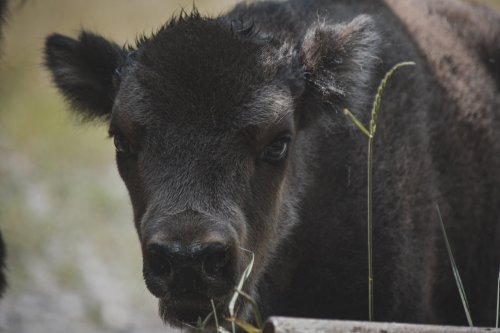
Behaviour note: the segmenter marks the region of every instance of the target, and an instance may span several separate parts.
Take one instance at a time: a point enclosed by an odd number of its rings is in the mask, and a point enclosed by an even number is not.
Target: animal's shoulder
[[[491,127],[493,114],[492,106],[498,103],[496,97],[498,93],[500,50],[500,22],[498,14],[481,6],[455,0],[384,0],[389,7],[402,22],[418,46],[429,68],[446,93],[449,99],[456,107],[455,119],[463,120],[476,126],[487,128]],[[477,123],[477,119],[482,119],[482,124]]]
[[[466,3],[454,1],[439,1],[435,3],[434,11],[444,19],[459,40],[471,50],[476,53],[480,60],[489,70],[494,75],[498,86],[500,86],[500,14],[491,8],[478,4]]]

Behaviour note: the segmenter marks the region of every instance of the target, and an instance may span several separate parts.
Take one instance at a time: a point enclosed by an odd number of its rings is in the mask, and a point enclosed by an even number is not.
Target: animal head
[[[121,47],[95,34],[83,32],[75,39],[56,34],[47,37],[45,52],[46,63],[56,85],[75,111],[85,119],[107,122],[115,145],[118,170],[128,189],[133,207],[135,224],[142,247],[144,277],[148,288],[160,301],[161,313],[165,321],[175,324],[183,322],[193,323],[211,312],[212,299],[223,313],[242,272],[249,263],[248,251],[255,254],[254,271],[246,284],[252,293],[275,249],[297,221],[295,213],[300,175],[298,163],[306,158],[301,149],[300,134],[314,119],[313,104],[355,105],[355,90],[366,81],[367,55],[375,52],[378,37],[373,31],[373,23],[368,16],[359,16],[349,23],[334,25],[314,23],[300,36],[276,37],[249,24],[224,18],[204,18],[195,11],[171,21],[152,36],[140,38],[134,47]]]

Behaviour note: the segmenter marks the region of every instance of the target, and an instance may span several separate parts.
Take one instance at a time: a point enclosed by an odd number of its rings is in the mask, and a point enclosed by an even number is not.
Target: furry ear
[[[72,106],[85,120],[109,117],[111,111],[116,92],[113,78],[115,71],[120,65],[124,58],[124,52],[118,45],[99,36],[83,31],[77,40],[58,34],[53,34],[46,39],[44,52],[45,58],[45,65],[49,70],[56,85]]]
[[[303,41],[301,48],[303,66],[307,81],[313,84],[315,88],[323,95],[326,100],[331,100],[332,96],[343,101],[351,108],[355,109],[364,103],[366,98],[366,89],[371,79],[371,72],[377,61],[377,53],[381,40],[375,28],[375,23],[369,15],[360,15],[347,24],[336,24],[318,23],[308,29]]]

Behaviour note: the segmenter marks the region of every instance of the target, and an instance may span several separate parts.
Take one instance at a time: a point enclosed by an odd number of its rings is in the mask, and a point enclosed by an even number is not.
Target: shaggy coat
[[[45,60],[58,88],[81,116],[108,122],[117,148],[117,167],[128,188],[134,210],[134,218],[144,254],[144,277],[149,290],[160,299],[161,316],[172,324],[192,323],[211,312],[210,298],[214,300],[221,316],[227,316],[227,304],[239,277],[249,261],[248,250],[255,254],[255,264],[244,289],[256,299],[264,315],[367,320],[366,139],[341,112],[346,106],[365,124],[369,121],[371,104],[381,78],[396,63],[413,60],[417,65],[398,70],[385,88],[374,143],[374,277],[375,320],[443,324],[467,324],[436,214],[436,206],[440,207],[476,325],[491,326],[494,322],[497,271],[500,263],[500,16],[484,7],[451,0],[288,0],[241,4],[219,18],[204,18],[196,12],[173,19],[152,36],[140,38],[134,47],[122,48],[97,35],[84,32],[76,39],[55,34],[46,39]],[[241,307],[239,315],[250,317],[248,307]]]

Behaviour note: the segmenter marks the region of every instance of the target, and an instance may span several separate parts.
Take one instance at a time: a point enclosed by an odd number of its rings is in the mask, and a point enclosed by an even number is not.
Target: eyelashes
[[[287,158],[291,138],[289,135],[285,135],[279,137],[263,149],[260,156],[261,159],[268,162],[272,164],[276,164],[282,162]]]
[[[114,132],[116,133],[112,134],[114,143],[116,150],[117,154],[121,154],[127,156],[135,155],[136,152],[134,148],[130,142],[126,139],[124,135],[119,132]]]

